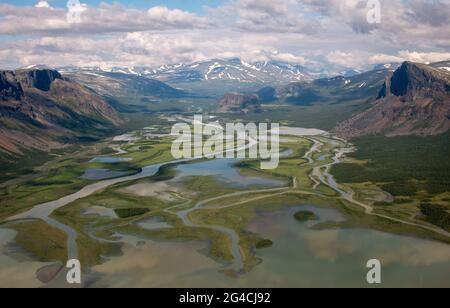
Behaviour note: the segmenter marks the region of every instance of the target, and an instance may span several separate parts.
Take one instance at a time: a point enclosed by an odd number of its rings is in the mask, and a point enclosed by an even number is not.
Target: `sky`
[[[43,64],[54,67],[70,66],[130,67],[134,66],[157,67],[166,64],[188,63],[217,58],[240,58],[248,62],[276,60],[298,64],[318,69],[344,68],[366,69],[377,64],[403,61],[430,62],[450,60],[450,0],[164,0],[130,0],[126,1],[72,0],[2,0],[0,4],[0,68],[10,69],[37,64]]]
[[[165,6],[172,9],[178,9],[194,13],[201,15],[205,13],[204,7],[217,7],[225,2],[221,0],[171,0],[167,1],[155,0],[128,0],[126,1],[109,1],[109,3],[119,3],[126,4],[127,6],[145,10],[151,7],[158,6]],[[20,6],[34,6],[40,1],[34,0],[2,0],[2,4],[3,3]],[[67,7],[67,0],[54,0],[52,1],[47,1],[52,7],[57,8],[63,8]],[[97,6],[103,2],[108,3],[108,1],[96,0],[89,0],[81,1],[79,2],[91,6]]]

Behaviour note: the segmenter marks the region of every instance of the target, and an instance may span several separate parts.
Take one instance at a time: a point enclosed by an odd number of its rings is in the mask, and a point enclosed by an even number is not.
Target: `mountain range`
[[[171,83],[191,81],[228,80],[250,83],[273,84],[292,82],[296,81],[311,80],[312,78],[307,69],[303,66],[282,62],[270,61],[249,63],[239,59],[230,59],[228,60],[217,59],[206,61],[193,63],[187,65],[183,64],[167,66],[163,66],[150,72],[149,76],[162,81]]]
[[[446,132],[450,129],[450,61],[427,65],[408,62],[403,63],[392,75],[387,77],[373,106],[367,110],[354,116],[350,119],[341,123],[336,127],[335,132],[346,138],[371,134],[383,134],[388,136],[409,135],[436,135]]]
[[[436,135],[447,132],[450,128],[450,61],[429,64],[420,64],[409,62],[405,62],[399,66],[393,65],[383,65],[374,70],[349,77],[343,76],[291,83],[278,86],[267,86],[262,88],[254,94],[236,93],[228,93],[219,103],[219,112],[246,113],[253,111],[261,111],[257,104],[272,103],[278,104],[281,102],[304,106],[310,106],[320,104],[336,105],[351,102],[355,107],[356,113],[348,119],[338,124],[333,132],[345,138],[351,138],[363,135],[385,135],[389,136],[408,135],[419,135],[423,136]],[[248,104],[253,108],[247,108]]]
[[[118,76],[133,76],[144,77],[170,84],[180,84],[193,83],[207,81],[229,81],[237,83],[272,85],[281,85],[294,82],[300,82],[311,81],[320,78],[328,78],[337,76],[352,77],[367,71],[389,69],[395,70],[400,64],[396,63],[377,64],[373,67],[368,66],[364,69],[359,69],[351,68],[340,65],[328,65],[323,68],[316,68],[317,65],[309,66],[280,61],[261,61],[247,62],[238,58],[233,58],[229,59],[214,59],[190,63],[183,63],[167,65],[162,65],[158,67],[134,66],[136,67],[111,67],[107,68],[95,67],[79,67],[71,66],[54,68],[65,74],[84,74],[99,75],[103,77]],[[48,69],[45,65],[29,66],[27,69],[33,68]]]
[[[300,105],[309,105],[324,102],[334,102],[336,103],[359,99],[364,100],[370,99],[370,97],[377,96],[384,82],[386,77],[391,75],[393,71],[389,68],[379,69],[362,73],[348,77],[340,76],[329,78],[322,78],[311,81],[295,82],[274,87],[268,86],[260,89],[257,93],[262,102],[283,101]]]
[[[103,134],[120,125],[122,121],[116,112],[102,97],[92,90],[68,78],[62,76],[58,71],[45,69],[29,69],[14,71],[0,71],[0,149],[4,152],[16,155],[22,155],[25,151],[32,150],[47,151],[62,147],[66,144],[84,137],[94,138]]]
[[[163,98],[173,98],[185,96],[187,94],[180,90],[176,89],[160,81],[144,76],[123,71],[105,71],[99,68],[75,68],[64,68],[58,69],[62,74],[79,83],[94,90],[101,95],[113,97],[132,96],[145,96]]]
[[[228,93],[219,103],[219,112],[260,112],[262,104],[283,102],[295,105],[307,106],[323,103],[337,105],[351,101],[360,110],[349,119],[338,124],[334,132],[346,138],[370,134],[384,134],[390,136],[415,134],[420,135],[435,135],[450,130],[450,61],[431,64],[419,64],[406,62],[396,69],[394,65],[384,65],[372,71],[356,74],[310,80],[300,67],[279,67],[272,63],[262,63],[258,67],[235,59],[219,62],[200,63],[190,68],[208,72],[202,78],[220,78],[239,72],[247,76],[255,71],[268,76],[287,76],[297,81],[280,83],[281,79],[272,85],[265,85],[256,93]],[[140,96],[166,98],[178,98],[188,94],[167,84],[162,81],[136,74],[81,68],[66,68],[60,71],[41,67],[35,67],[14,71],[0,71],[0,150],[13,155],[22,155],[29,150],[51,151],[86,137],[93,138],[102,137],[114,130],[123,123],[120,116],[108,102],[108,97],[129,96]],[[174,76],[166,66],[151,76]],[[179,72],[185,71],[186,66],[179,66]]]
[[[172,84],[192,82],[211,81],[232,81],[245,83],[268,84],[279,84],[309,80],[325,75],[320,72],[312,70],[300,65],[279,61],[261,61],[249,63],[240,59],[235,58],[233,59],[215,59],[185,64],[163,65],[157,68],[145,67],[114,67],[110,68],[90,67],[83,68],[73,67],[69,67],[57,68],[58,71],[69,73],[77,73],[81,72],[104,75],[112,73],[144,77]]]

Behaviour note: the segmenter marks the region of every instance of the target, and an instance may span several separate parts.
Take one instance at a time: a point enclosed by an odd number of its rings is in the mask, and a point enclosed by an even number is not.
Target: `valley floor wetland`
[[[450,287],[450,233],[421,219],[417,208],[396,212],[377,207],[377,201],[390,202],[393,197],[369,182],[362,186],[338,183],[330,172],[333,166],[342,163],[355,148],[346,141],[319,130],[283,127],[281,131],[281,155],[278,169],[261,171],[258,160],[232,159],[195,159],[173,160],[170,156],[171,137],[162,133],[147,137],[139,131],[117,137],[103,145],[113,149],[114,154],[103,155],[80,154],[83,168],[75,172],[70,171],[75,161],[55,161],[58,171],[6,187],[9,195],[24,201],[22,209],[9,209],[11,214],[2,214],[0,229],[0,287],[30,287],[65,286],[63,264],[68,259],[80,259],[83,269],[83,286],[88,287],[366,287],[367,260],[379,259],[383,267],[383,287]],[[315,219],[295,219],[297,213],[306,213]],[[53,189],[53,194],[43,193]]]

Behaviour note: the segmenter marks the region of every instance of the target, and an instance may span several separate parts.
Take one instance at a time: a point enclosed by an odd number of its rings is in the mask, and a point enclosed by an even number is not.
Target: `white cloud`
[[[326,60],[331,63],[335,64],[339,66],[346,67],[361,68],[367,65],[368,63],[369,54],[362,52],[351,52],[337,51],[333,51],[326,56]]]
[[[165,7],[155,7],[148,10],[148,11],[131,8],[118,4],[109,5],[111,4],[102,3],[97,7],[93,7],[83,4],[83,10],[81,13],[81,23],[71,24],[67,19],[68,10],[62,9],[42,10],[49,7],[48,2],[40,1],[36,7],[21,7],[4,4],[0,4],[0,34],[13,35],[59,35],[88,34],[95,35],[113,33],[141,31],[151,31],[149,30],[161,31],[177,29],[188,29],[205,28],[211,26],[211,22],[207,18],[197,16],[193,14],[176,9],[171,10]]]
[[[424,5],[428,0],[400,0],[382,1],[382,24],[372,26],[366,22],[366,0],[229,0],[217,8],[208,8],[205,16],[162,6],[138,9],[123,5],[102,3],[97,6],[85,6],[80,25],[67,23],[66,9],[51,8],[49,1],[40,1],[35,7],[0,4],[0,36],[2,40],[0,47],[0,65],[5,66],[34,64],[39,63],[58,66],[72,64],[77,65],[128,66],[136,65],[155,66],[170,63],[189,62],[211,58],[238,57],[250,62],[271,60],[284,61],[301,64],[337,68],[366,68],[379,63],[404,61],[433,62],[450,58],[450,28],[447,23],[450,19],[449,0],[435,0],[429,5]]]
[[[150,8],[147,12],[148,17],[151,22],[159,23],[172,26],[175,28],[184,26],[191,27],[195,28],[198,21],[202,26],[207,20],[197,17],[196,15],[177,9],[170,10],[166,7],[158,6],[156,7]]]
[[[294,63],[304,65],[306,65],[308,61],[305,57],[298,55],[297,55],[290,53],[279,53],[281,52],[274,50],[276,51],[269,52],[265,52],[261,53],[265,56],[265,61],[279,61],[283,62]]]
[[[44,1],[40,1],[34,6],[37,8],[52,8],[50,4],[48,3],[50,2]]]
[[[403,50],[393,55],[385,54],[374,54],[366,52],[346,52],[338,51],[330,52],[327,56],[327,60],[331,63],[346,67],[351,67],[364,69],[371,65],[389,63],[399,63],[404,61],[408,61],[420,63],[430,63],[448,60],[450,60],[450,52],[412,52],[405,50]]]
[[[408,61],[424,63],[433,62],[438,62],[443,61],[450,60],[450,52],[416,52],[404,51],[400,51],[399,54],[400,57]]]
[[[222,24],[240,31],[253,32],[278,33],[293,33],[314,34],[321,30],[322,26],[321,20],[317,18],[312,18],[306,15],[298,1],[294,0],[232,0],[221,7],[209,10],[210,14],[216,19],[220,19]]]
[[[381,54],[376,54],[369,57],[368,62],[371,64],[375,64],[394,63],[399,63],[405,61],[406,59],[402,57],[393,55]]]

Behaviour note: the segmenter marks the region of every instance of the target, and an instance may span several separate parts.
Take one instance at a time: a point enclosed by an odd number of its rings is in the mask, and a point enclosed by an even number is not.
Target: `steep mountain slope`
[[[301,105],[307,105],[319,103],[336,103],[353,100],[366,100],[378,94],[380,88],[383,84],[386,77],[391,75],[392,71],[387,68],[363,73],[349,77],[339,76],[331,78],[318,79],[311,82],[298,82],[276,87],[266,87],[257,92],[262,102],[269,102],[279,100]]]
[[[450,130],[450,71],[444,68],[444,63],[429,65],[405,62],[395,72],[392,76],[386,80],[373,107],[338,125],[335,130],[340,136],[349,137],[371,134],[384,134],[388,136],[407,135],[436,135]]]
[[[94,90],[98,93],[105,96],[146,96],[162,98],[174,98],[186,95],[183,91],[174,88],[160,81],[122,71],[118,72],[108,72],[97,68],[89,69],[68,68],[61,70],[64,75]]]
[[[227,93],[222,99],[219,104],[220,106],[218,112],[221,113],[242,113],[257,112],[261,111],[261,107],[260,102],[258,96],[254,94],[232,93]]]
[[[0,150],[15,155],[20,155],[31,149],[46,151],[63,146],[63,144],[84,136],[94,137],[103,134],[121,123],[120,119],[114,109],[109,105],[95,92],[69,79],[65,78],[58,72],[54,70],[48,70],[30,69],[32,70],[0,71]]]
[[[443,62],[439,62],[430,64],[431,66],[440,70],[447,71],[445,72],[450,72],[450,61],[441,61]]]

